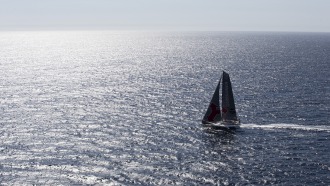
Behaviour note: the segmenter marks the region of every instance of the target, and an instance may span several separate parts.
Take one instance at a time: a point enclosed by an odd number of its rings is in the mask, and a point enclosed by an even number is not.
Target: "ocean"
[[[241,32],[169,32],[101,31],[21,31],[9,32],[1,31],[0,37],[0,185],[330,185],[330,33]],[[234,134],[208,130],[200,124],[223,70],[230,74],[238,115],[242,123],[241,128]]]

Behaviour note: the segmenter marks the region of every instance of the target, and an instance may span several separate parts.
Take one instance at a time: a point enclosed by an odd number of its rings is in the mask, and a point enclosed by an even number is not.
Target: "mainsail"
[[[222,116],[222,120],[225,121],[232,120],[237,121],[237,117],[234,100],[231,82],[230,79],[229,74],[225,72],[223,72],[222,83],[222,111],[221,109]]]
[[[220,83],[221,79],[220,79],[215,91],[209,105],[207,110],[202,121],[203,124],[212,123],[216,123],[220,121],[221,121],[221,115],[220,108],[219,95]]]

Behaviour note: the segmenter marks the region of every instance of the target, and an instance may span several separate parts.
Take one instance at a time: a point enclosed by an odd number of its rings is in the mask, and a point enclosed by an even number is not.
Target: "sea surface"
[[[0,185],[193,185],[330,185],[330,33],[215,32],[150,32],[118,31],[28,31],[2,32],[0,34]],[[201,121],[223,70],[230,74],[232,82],[237,111],[243,127],[234,134],[209,130],[201,125]]]

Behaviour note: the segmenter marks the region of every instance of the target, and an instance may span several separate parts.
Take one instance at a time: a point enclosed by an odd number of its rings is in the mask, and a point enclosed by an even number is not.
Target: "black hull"
[[[220,122],[218,123],[212,123],[204,121],[203,122],[204,126],[209,128],[213,130],[220,131],[224,131],[230,133],[235,133],[236,129],[239,129],[240,128],[240,124],[231,124],[233,123],[228,124],[224,124]]]

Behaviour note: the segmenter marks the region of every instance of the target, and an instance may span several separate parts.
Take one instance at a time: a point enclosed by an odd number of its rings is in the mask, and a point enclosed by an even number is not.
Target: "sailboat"
[[[238,129],[240,126],[240,122],[237,116],[232,88],[231,82],[230,79],[229,74],[224,71],[218,83],[215,91],[202,121],[203,124],[212,128],[215,129],[225,130],[225,131]],[[221,108],[220,106],[220,84],[222,88],[222,96]]]

